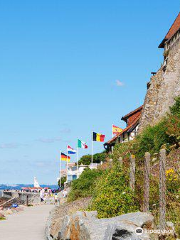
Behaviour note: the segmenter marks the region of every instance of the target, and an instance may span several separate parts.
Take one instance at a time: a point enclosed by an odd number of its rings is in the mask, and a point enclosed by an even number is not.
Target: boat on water
[[[23,187],[21,188],[22,192],[39,192],[43,189],[46,191],[50,189],[49,187],[44,187],[44,188],[40,186],[36,177],[34,177],[34,186],[32,187]]]

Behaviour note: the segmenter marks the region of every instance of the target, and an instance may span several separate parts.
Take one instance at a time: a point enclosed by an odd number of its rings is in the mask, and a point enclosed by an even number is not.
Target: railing
[[[17,198],[15,197],[7,201],[0,205],[1,208],[3,206],[15,199]]]

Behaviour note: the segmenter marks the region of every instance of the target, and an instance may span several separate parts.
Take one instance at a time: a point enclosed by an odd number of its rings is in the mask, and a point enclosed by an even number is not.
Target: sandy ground
[[[3,240],[44,240],[45,238],[45,227],[47,219],[49,215],[49,213],[54,207],[54,205],[37,205],[39,206],[30,207],[26,207],[24,211],[19,213],[10,215],[7,220],[3,221],[0,221],[0,239]]]

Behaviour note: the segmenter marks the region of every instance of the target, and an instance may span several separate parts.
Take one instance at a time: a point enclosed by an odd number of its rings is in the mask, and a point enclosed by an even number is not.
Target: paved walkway
[[[7,220],[3,221],[0,221],[0,239],[3,240],[43,240],[45,239],[44,235],[46,222],[49,215],[49,212],[53,209],[54,205],[39,205],[37,206],[24,208],[26,209],[22,212],[13,214],[9,216]]]

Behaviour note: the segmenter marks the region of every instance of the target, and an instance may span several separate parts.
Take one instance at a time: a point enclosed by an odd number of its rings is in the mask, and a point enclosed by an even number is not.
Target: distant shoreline
[[[34,185],[32,184],[16,184],[12,185],[4,184],[0,184],[0,191],[7,190],[5,189],[14,190],[20,190],[24,187],[34,187]],[[57,189],[58,187],[58,185],[48,185],[42,184],[41,187],[43,188],[48,187],[52,189]]]

